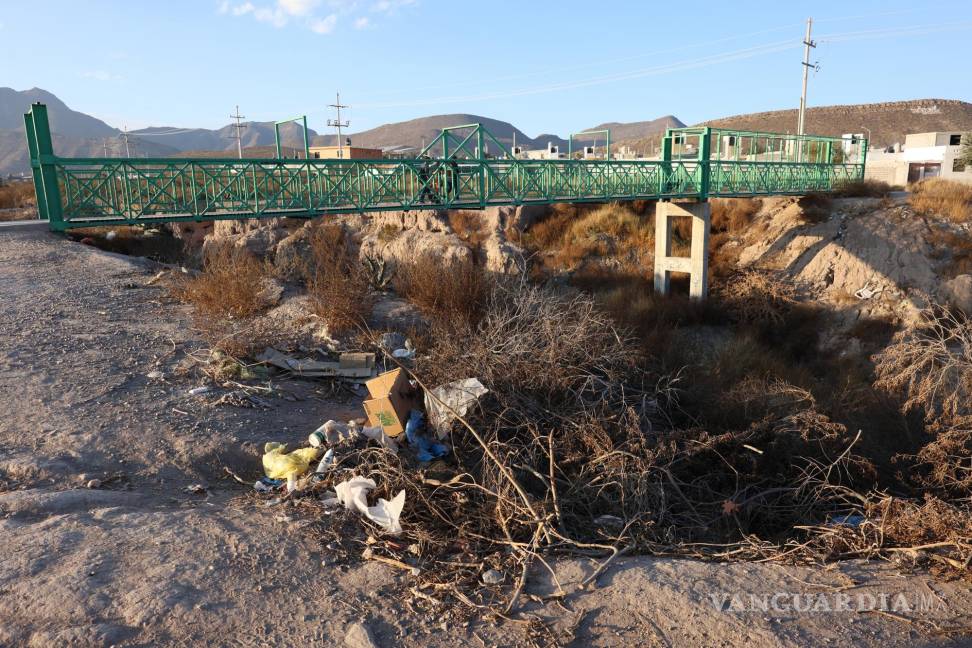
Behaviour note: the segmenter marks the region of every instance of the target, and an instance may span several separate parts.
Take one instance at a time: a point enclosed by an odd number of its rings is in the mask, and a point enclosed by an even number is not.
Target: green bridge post
[[[24,117],[28,149],[31,161],[32,174],[37,198],[39,217],[48,219],[51,231],[63,231],[67,228],[63,218],[62,205],[53,149],[53,145],[46,104],[34,103]]]

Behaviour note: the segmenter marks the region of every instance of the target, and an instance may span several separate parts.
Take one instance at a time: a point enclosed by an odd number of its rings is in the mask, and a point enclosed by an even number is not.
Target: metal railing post
[[[51,231],[62,231],[66,229],[63,214],[51,133],[46,104],[34,103],[25,118],[28,135],[28,146],[31,151],[31,164],[35,182],[35,190],[37,194],[39,215],[46,215]]]

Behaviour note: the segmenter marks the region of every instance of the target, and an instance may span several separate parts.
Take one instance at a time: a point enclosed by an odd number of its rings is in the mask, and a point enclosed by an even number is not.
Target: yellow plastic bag
[[[307,471],[311,462],[315,461],[319,455],[319,448],[301,448],[286,454],[286,444],[275,442],[267,442],[264,447],[265,453],[262,459],[264,469],[266,476],[272,479],[285,479],[292,481]]]

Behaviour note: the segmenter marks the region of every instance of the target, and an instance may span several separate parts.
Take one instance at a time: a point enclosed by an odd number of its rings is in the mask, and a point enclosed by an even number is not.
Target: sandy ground
[[[531,637],[521,624],[457,616],[409,594],[410,574],[326,549],[317,531],[343,516],[309,520],[288,503],[265,507],[250,490],[226,477],[224,464],[250,479],[259,473],[259,446],[268,439],[298,443],[323,420],[359,415],[357,397],[332,393],[327,385],[293,381],[280,386],[290,394],[265,411],[213,405],[186,392],[196,385],[171,373],[184,354],[200,346],[183,309],[167,302],[159,288],[145,286],[155,269],[136,260],[110,255],[29,227],[2,227],[0,237],[0,646],[345,645],[345,632],[363,622],[379,646],[505,646],[550,645],[552,636],[573,637],[572,646],[963,646],[972,640],[947,629],[972,628],[972,590],[961,582],[939,582],[927,574],[884,563],[845,563],[825,569],[747,563],[714,564],[678,559],[633,557],[620,560],[601,577],[595,590],[570,594],[562,604],[527,601],[522,610],[547,620],[553,634]],[[579,559],[554,563],[558,578],[566,588],[591,572],[592,562]],[[538,573],[529,591],[543,594],[552,588],[550,574]],[[203,495],[183,491],[197,482],[208,487]],[[100,489],[85,488],[89,479],[103,480]],[[165,379],[148,379],[152,370],[162,371]]]

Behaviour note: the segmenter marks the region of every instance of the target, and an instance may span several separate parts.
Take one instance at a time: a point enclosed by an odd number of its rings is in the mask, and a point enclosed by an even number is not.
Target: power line
[[[236,130],[236,136],[238,147],[238,155],[239,159],[243,159],[242,150],[242,129],[247,127],[240,121],[246,117],[239,114],[239,106],[237,105],[235,114],[231,114],[230,117],[236,120],[234,127]]]
[[[326,124],[330,127],[336,127],[338,140],[338,158],[343,158],[344,146],[341,129],[349,127],[350,123],[349,120],[341,121],[341,108],[350,108],[350,106],[341,104],[339,91],[336,96],[336,104],[330,104],[329,107],[335,108],[337,112],[337,119],[335,120],[328,119]]]
[[[816,48],[816,44],[811,38],[812,22],[812,18],[808,18],[806,26],[806,34],[803,42],[804,46],[804,56],[802,64],[802,92],[800,101],[798,121],[798,135],[804,135],[806,101],[809,71],[812,66],[816,71],[820,68],[818,63],[810,64],[809,59],[811,48]]]

